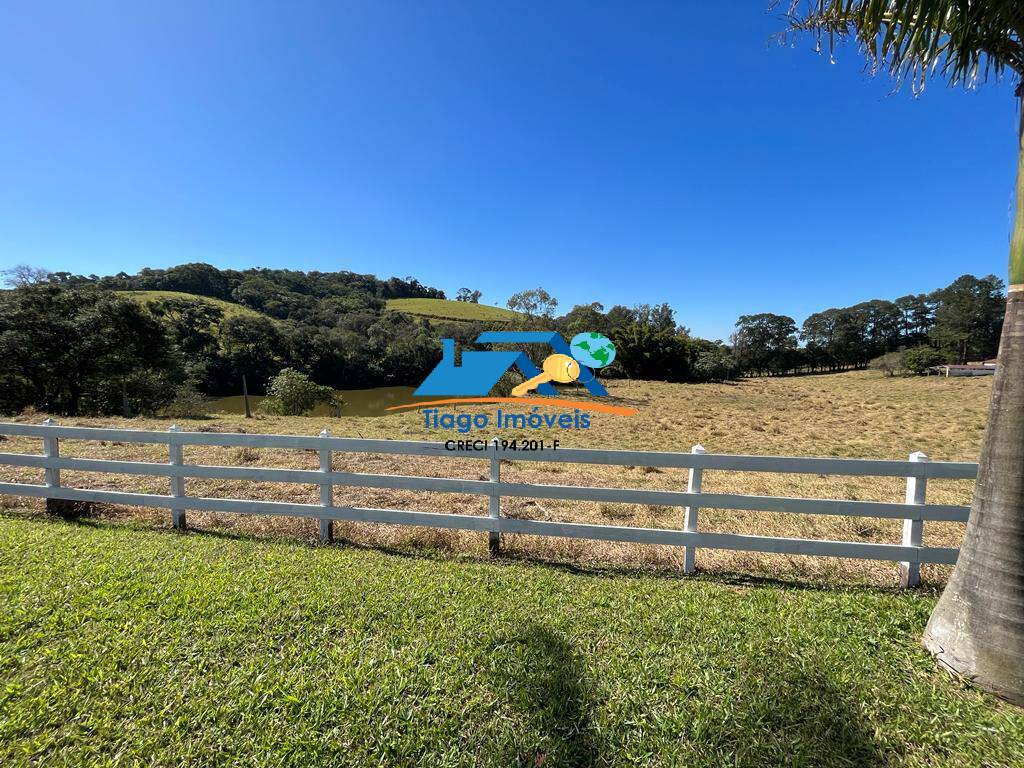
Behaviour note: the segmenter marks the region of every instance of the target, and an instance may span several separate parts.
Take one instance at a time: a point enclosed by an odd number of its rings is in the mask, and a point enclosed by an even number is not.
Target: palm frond
[[[871,72],[886,71],[899,83],[909,80],[916,91],[922,89],[930,78],[938,76],[955,86],[971,87],[990,78],[998,80],[1009,70],[1020,80],[1024,75],[1024,0],[791,0],[786,17],[788,24],[787,33],[809,33],[814,35],[819,51],[826,40],[831,55],[842,41],[852,38],[865,55]]]

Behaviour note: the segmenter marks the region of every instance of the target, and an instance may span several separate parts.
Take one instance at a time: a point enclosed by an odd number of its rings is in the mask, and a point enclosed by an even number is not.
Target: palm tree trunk
[[[1011,245],[1009,292],[988,419],[980,460],[979,475],[966,534],[954,572],[926,627],[923,644],[943,666],[996,694],[1024,707],[1024,108],[1022,104],[1014,232]]]

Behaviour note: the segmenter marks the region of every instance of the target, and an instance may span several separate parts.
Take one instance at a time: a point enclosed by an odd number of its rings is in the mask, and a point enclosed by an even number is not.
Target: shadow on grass
[[[584,681],[582,665],[566,641],[548,628],[534,622],[528,622],[518,630],[499,637],[487,653],[491,666],[491,683],[503,707],[502,730],[485,738],[480,748],[492,764],[512,766],[561,766],[579,768],[602,764],[590,714],[593,698]]]
[[[890,764],[890,757],[876,741],[874,728],[863,718],[857,701],[820,670],[791,661],[773,665],[736,681],[734,691],[719,705],[722,716],[704,735],[706,744],[691,744],[697,753],[715,755],[722,764],[754,768],[773,766],[813,766],[822,768],[883,767]]]
[[[595,726],[595,711],[601,700],[587,683],[582,660],[566,640],[547,627],[529,620],[521,628],[499,636],[486,652],[490,684],[499,699],[491,731],[480,733],[478,749],[490,764],[508,766],[563,766],[574,768],[615,764],[623,758],[623,750],[641,749],[651,755],[693,766],[734,766],[738,768],[762,768],[798,766],[821,768],[885,768],[892,758],[877,742],[873,725],[862,715],[859,701],[822,672],[814,658],[784,657],[778,660],[742,657],[737,667],[684,671],[686,691],[657,693],[611,709],[601,730]]]
[[[698,572],[694,575],[684,574],[681,570],[659,565],[641,566],[621,565],[613,563],[575,563],[564,560],[518,552],[491,557],[470,552],[413,545],[397,546],[374,544],[338,537],[331,546],[376,553],[403,559],[471,565],[487,564],[497,567],[534,566],[578,576],[607,579],[636,578],[674,582],[748,588],[775,588],[804,592],[901,595],[914,594],[940,594],[944,585],[925,584],[915,590],[848,579],[833,581],[798,577],[777,577],[728,571]],[[309,539],[276,533],[272,536],[207,528],[189,527],[188,532],[212,537],[253,541],[277,540],[306,545]],[[317,541],[313,546],[324,546]]]
[[[775,588],[811,592],[906,595],[940,593],[944,585],[925,584],[916,590],[908,590],[897,585],[883,585],[855,579],[838,577],[831,580],[798,576],[771,576],[723,570],[707,571],[698,570],[696,574],[690,575],[683,573],[681,569],[660,565],[621,565],[613,563],[575,562],[535,555],[523,552],[516,552],[493,559],[494,564],[515,565],[519,564],[532,565],[566,573],[597,578],[639,578],[749,588]]]

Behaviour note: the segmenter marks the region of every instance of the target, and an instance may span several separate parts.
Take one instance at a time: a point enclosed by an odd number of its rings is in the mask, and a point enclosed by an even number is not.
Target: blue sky
[[[21,3],[5,10],[0,32],[0,269],[20,262],[89,274],[204,261],[223,267],[269,266],[415,276],[452,294],[462,285],[481,290],[487,303],[501,304],[515,290],[543,285],[568,309],[575,303],[670,302],[680,321],[702,336],[727,337],[738,314],[772,310],[801,319],[814,310],[933,289],[966,272],[1005,275],[1014,167],[1015,111],[1009,82],[965,93],[934,82],[919,100],[882,78],[868,79],[853,48],[840,52],[834,64],[804,39],[789,49],[768,42],[782,24],[767,2],[384,2]]]

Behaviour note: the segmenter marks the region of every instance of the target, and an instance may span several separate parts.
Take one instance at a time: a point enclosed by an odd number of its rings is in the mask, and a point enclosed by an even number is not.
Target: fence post
[[[491,518],[496,520],[500,518],[500,496],[493,487],[490,492],[489,503],[489,513]],[[496,484],[500,482],[500,456],[496,455],[491,457],[490,462],[490,482]],[[488,540],[489,553],[497,556],[500,552],[500,532],[496,531],[489,531]]]
[[[333,520],[327,519],[319,519],[319,538],[321,542],[327,544],[332,543],[334,539]],[[333,484],[329,481],[320,483],[320,505],[326,507],[333,507]],[[320,471],[329,474],[332,470],[332,452],[330,448],[319,449]],[[322,438],[330,438],[330,432],[326,427],[318,434]]]
[[[698,532],[698,506],[686,506],[684,513],[684,532]],[[702,467],[690,467],[687,492],[692,493],[700,493],[702,488]],[[686,546],[684,550],[684,557],[683,572],[691,575],[695,570],[695,563],[696,547]],[[698,444],[693,446],[691,450],[691,454],[706,454],[706,450],[702,445]]]
[[[245,418],[252,418],[249,396],[247,385],[246,377],[243,373],[242,378],[243,399],[244,407],[244,414]]]
[[[59,439],[55,436],[44,436],[43,441],[43,455],[47,458],[59,458]],[[44,485],[49,488],[59,488],[61,483],[60,478],[60,469],[48,467],[44,469]],[[47,512],[54,513],[60,512],[57,507],[59,499],[46,497]],[[48,418],[41,423],[48,427],[56,426],[56,422],[52,419]]]
[[[184,478],[177,470],[170,478],[170,491],[172,499],[172,525],[175,530],[186,530],[186,512],[182,502],[175,501],[184,497]],[[181,467],[183,463],[183,446],[175,440],[174,436],[182,431],[179,425],[171,425],[168,430],[172,434],[168,444],[169,464],[173,467]]]
[[[915,510],[914,516],[904,519],[902,539],[903,546],[921,547],[922,543],[923,523],[919,511]],[[926,501],[927,479],[910,476],[906,478],[906,488],[905,503],[915,505],[924,505]],[[920,562],[900,562],[900,586],[905,587],[916,587],[920,585]],[[928,456],[922,452],[917,452],[909,454],[909,461],[914,462],[928,462]]]

